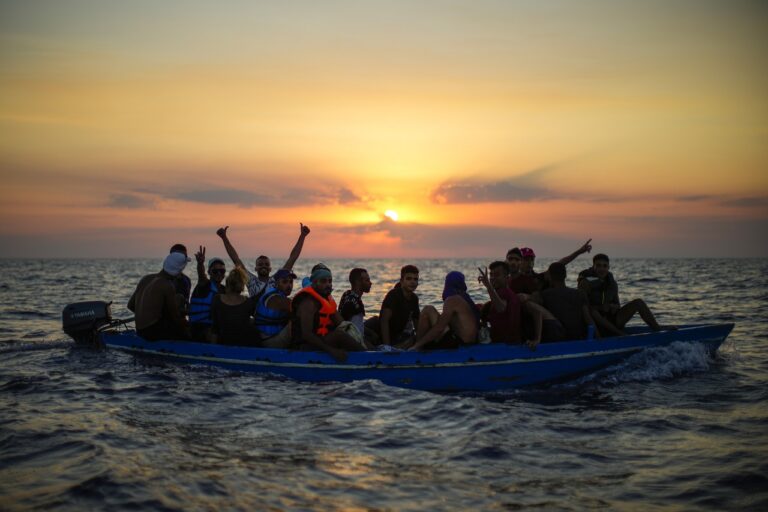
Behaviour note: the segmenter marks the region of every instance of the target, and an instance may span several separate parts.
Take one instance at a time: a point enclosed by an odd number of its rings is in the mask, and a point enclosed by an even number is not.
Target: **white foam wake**
[[[667,346],[648,348],[636,354],[619,364],[609,367],[580,379],[579,383],[596,382],[612,384],[627,382],[642,382],[669,379],[686,374],[708,370],[711,359],[705,346],[699,343],[674,342]]]

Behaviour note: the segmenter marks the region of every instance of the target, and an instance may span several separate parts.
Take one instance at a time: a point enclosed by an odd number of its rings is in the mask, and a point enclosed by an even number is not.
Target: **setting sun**
[[[384,214],[385,217],[387,217],[393,221],[397,222],[399,217],[397,212],[392,210],[387,210]]]

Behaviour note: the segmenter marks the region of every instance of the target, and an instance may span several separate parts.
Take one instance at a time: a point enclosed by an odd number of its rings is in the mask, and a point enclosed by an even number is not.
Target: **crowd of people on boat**
[[[591,266],[578,274],[578,288],[566,286],[566,266],[582,254],[592,252],[591,239],[569,255],[551,264],[545,272],[534,271],[535,252],[527,247],[509,249],[505,259],[492,262],[485,268],[478,268],[478,282],[484,286],[489,300],[477,304],[468,293],[465,274],[456,270],[446,273],[442,297],[442,312],[430,305],[419,307],[419,268],[410,264],[402,267],[399,281],[387,293],[377,315],[367,319],[363,298],[373,284],[366,268],[353,268],[348,275],[350,288],[341,295],[338,305],[333,297],[333,271],[325,264],[317,263],[292,297],[297,275],[292,271],[311,229],[301,223],[300,234],[285,264],[273,274],[269,257],[258,256],[252,273],[241,259],[228,234],[228,226],[216,230],[234,267],[227,273],[226,262],[217,256],[206,260],[206,248],[201,246],[195,254],[197,282],[193,290],[191,279],[183,271],[191,259],[184,244],[173,244],[160,271],[141,278],[127,305],[135,315],[136,334],[148,340],[185,340],[243,346],[325,351],[338,361],[346,360],[348,351],[375,350],[424,350],[456,348],[475,343],[526,343],[532,350],[540,343],[624,335],[625,324],[636,314],[655,331],[674,327],[660,325],[642,298],[620,303],[618,285],[610,269],[610,258],[604,253],[594,255]]]

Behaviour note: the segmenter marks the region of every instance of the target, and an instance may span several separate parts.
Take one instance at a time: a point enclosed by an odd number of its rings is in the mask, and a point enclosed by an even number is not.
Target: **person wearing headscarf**
[[[182,271],[186,265],[188,260],[187,256],[179,252],[172,252],[165,257],[161,271],[155,274],[150,274],[142,278],[128,302],[128,309],[135,313],[135,323],[137,334],[148,341],[160,340],[189,339],[190,335],[188,325],[179,308],[174,280]]]
[[[479,325],[479,312],[474,302],[467,292],[465,277],[461,272],[453,271],[447,274],[442,295],[443,301],[443,314],[439,314],[433,306],[426,306],[422,309],[417,330],[416,341],[411,350],[442,348],[456,348],[462,345],[476,343]]]

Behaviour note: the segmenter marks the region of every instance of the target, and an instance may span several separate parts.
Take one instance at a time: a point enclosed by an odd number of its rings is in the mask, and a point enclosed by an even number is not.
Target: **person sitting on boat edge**
[[[349,274],[349,280],[351,288],[343,293],[339,302],[339,311],[343,319],[352,323],[364,339],[375,345],[378,340],[378,335],[370,328],[366,329],[364,322],[365,320],[365,307],[362,298],[363,294],[370,292],[372,284],[367,270],[363,268],[353,268]]]
[[[206,248],[201,245],[199,250],[196,254],[198,281],[192,293],[189,309],[189,323],[192,340],[203,342],[210,342],[210,332],[212,323],[211,314],[211,308],[214,296],[224,291],[223,281],[226,274],[226,264],[221,258],[213,257],[207,263],[208,272],[207,276],[205,270],[205,258]]]
[[[412,350],[429,349],[442,349],[457,348],[465,344],[477,343],[477,338],[479,326],[479,310],[467,292],[467,287],[464,275],[456,270],[446,274],[443,294],[443,314],[438,313],[434,306],[428,305],[423,308],[417,329],[416,342],[408,349]]]
[[[374,332],[381,345],[402,347],[413,343],[420,316],[419,297],[415,292],[419,283],[419,270],[416,266],[408,264],[402,267],[400,273],[400,280],[386,295],[381,306],[379,315],[365,321],[364,326]]]
[[[270,287],[259,297],[254,317],[254,323],[261,333],[262,339],[262,346],[270,348],[288,348],[291,343],[291,301],[289,297],[293,288],[293,282],[296,276],[292,271],[285,269],[279,269],[274,275],[275,287]]]
[[[181,314],[178,305],[176,289],[173,282],[186,265],[188,259],[183,253],[174,252],[165,257],[162,270],[158,273],[146,275],[141,279],[129,300],[127,306],[129,310],[135,313],[135,325],[138,336],[150,341],[180,339],[189,339],[190,335],[186,320]]]
[[[484,285],[491,300],[481,308],[481,316],[483,320],[488,322],[490,326],[490,334],[491,342],[498,343],[504,342],[509,343],[520,343],[521,337],[521,308],[520,301],[516,293],[508,287],[509,268],[506,262],[500,261],[494,261],[485,270],[478,268],[480,274],[478,278],[479,282]]]
[[[245,270],[240,267],[236,267],[228,273],[226,280],[225,291],[213,297],[211,308],[211,317],[212,321],[211,332],[212,341],[219,344],[249,347],[261,347],[261,338],[259,330],[252,323],[252,316],[255,310],[257,299],[253,297],[246,297],[242,295],[249,277]]]
[[[188,312],[191,291],[192,289],[190,277],[180,271],[179,275],[175,276],[173,282],[177,297],[176,297],[180,310],[181,316],[186,316]],[[170,248],[169,253],[180,253],[184,255],[187,263],[191,262],[186,246],[177,242]]]
[[[263,255],[258,256],[256,260],[254,269],[256,274],[250,272],[245,266],[228,237],[227,233],[229,226],[225,226],[217,230],[216,234],[221,238],[227,253],[234,263],[245,270],[249,278],[247,285],[249,296],[253,297],[257,297],[265,291],[269,287],[275,288],[275,283],[274,276],[270,276],[271,270],[271,261],[267,256]],[[298,259],[301,253],[305,239],[310,232],[310,228],[300,223],[300,234],[286,262],[281,268],[291,271],[295,263]]]
[[[293,297],[292,306],[294,313],[292,325],[292,335],[294,343],[299,345],[303,349],[317,349],[327,352],[338,362],[344,362],[347,358],[347,351],[358,351],[363,350],[362,345],[344,331],[340,329],[335,329],[343,320],[337,309],[336,303],[331,295],[332,289],[332,275],[329,269],[317,268],[310,277],[311,285],[302,289]]]
[[[566,286],[567,268],[562,262],[554,262],[548,267],[547,278],[549,282],[548,288],[536,294],[540,297],[542,306],[554,316],[562,327],[562,340],[574,340],[587,338],[590,326],[595,334],[595,325],[591,315],[587,299],[582,291]]]
[[[623,330],[626,325],[635,314],[639,313],[643,321],[655,331],[671,329],[675,329],[675,326],[664,326],[659,324],[647,304],[641,299],[635,299],[621,306],[619,298],[618,284],[610,270],[610,260],[606,254],[601,253],[594,256],[593,261],[593,266],[580,272],[578,279],[578,286],[587,296],[594,319],[604,335],[610,334],[620,336],[625,334]]]

